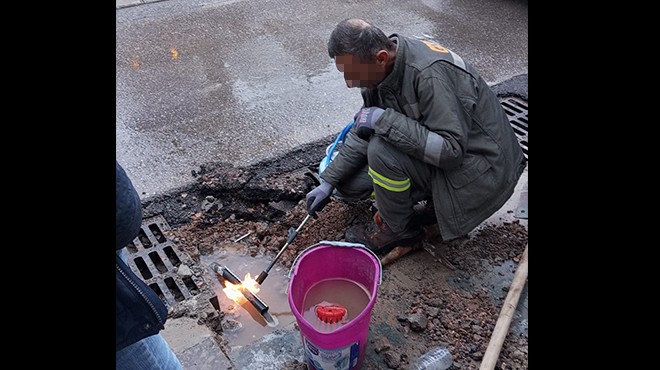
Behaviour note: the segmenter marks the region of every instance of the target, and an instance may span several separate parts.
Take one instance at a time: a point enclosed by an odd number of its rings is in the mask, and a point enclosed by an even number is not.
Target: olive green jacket
[[[441,234],[445,241],[465,235],[502,207],[511,196],[525,165],[522,149],[498,98],[474,68],[454,53],[435,43],[408,38],[394,34],[389,37],[397,40],[398,48],[393,70],[375,89],[362,89],[364,107],[377,106],[386,109],[375,125],[375,132],[403,152],[435,167],[432,189],[433,202]],[[364,148],[357,149],[363,154],[340,153],[351,150],[347,145],[330,164],[323,177],[332,184],[337,184],[364,164]]]

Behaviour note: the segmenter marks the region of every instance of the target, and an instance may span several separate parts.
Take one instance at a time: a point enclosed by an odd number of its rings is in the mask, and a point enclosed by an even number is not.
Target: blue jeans
[[[159,333],[143,339],[116,352],[116,370],[183,370],[182,366],[180,362],[165,340]]]
[[[116,370],[183,370],[182,366],[176,355],[171,349],[166,341],[159,333],[145,338],[116,352]],[[121,248],[117,253],[125,263],[126,258]]]

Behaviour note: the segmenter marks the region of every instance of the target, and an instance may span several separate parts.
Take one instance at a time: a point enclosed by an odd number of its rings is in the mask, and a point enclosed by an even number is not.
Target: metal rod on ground
[[[243,239],[251,234],[251,231],[247,233],[240,237],[234,241],[236,243]]]
[[[280,250],[274,259],[268,267],[268,268],[264,270],[258,275],[256,279],[255,279],[257,283],[261,285],[268,275],[269,272],[289,244],[291,243],[303,226],[309,219],[310,215],[308,214],[304,219],[297,229],[291,228],[289,231],[288,240]]]
[[[520,262],[506,297],[489,343],[482,360],[479,370],[491,370],[495,368],[503,343],[509,330],[510,324],[528,275],[528,245],[526,245]]]

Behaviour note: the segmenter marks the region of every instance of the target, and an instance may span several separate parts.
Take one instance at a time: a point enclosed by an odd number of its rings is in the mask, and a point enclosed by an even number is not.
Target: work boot
[[[409,224],[411,228],[421,228],[423,233],[423,239],[430,241],[441,237],[433,205],[428,203],[421,203],[414,206],[414,215]],[[372,220],[379,226],[384,222],[380,216],[379,212],[376,210]]]
[[[395,247],[400,246],[407,247],[411,247],[420,243],[424,236],[421,228],[410,228],[398,233],[394,233],[390,228],[379,216],[375,215],[374,220],[366,225],[356,225],[349,228],[346,232],[345,237],[348,242],[359,243],[363,244],[368,248],[377,254],[385,255]]]

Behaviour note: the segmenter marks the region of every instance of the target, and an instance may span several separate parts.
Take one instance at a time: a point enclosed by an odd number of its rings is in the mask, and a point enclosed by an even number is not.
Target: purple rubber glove
[[[322,210],[326,204],[330,203],[330,197],[334,189],[332,185],[326,182],[323,182],[318,186],[311,191],[306,195],[307,208],[308,214],[312,216],[315,220],[318,217],[316,212]]]
[[[374,127],[379,118],[383,114],[384,110],[378,107],[367,107],[362,109],[354,116],[354,124],[357,129],[357,135],[364,140],[368,140],[375,131]]]

